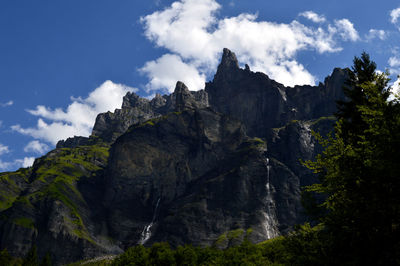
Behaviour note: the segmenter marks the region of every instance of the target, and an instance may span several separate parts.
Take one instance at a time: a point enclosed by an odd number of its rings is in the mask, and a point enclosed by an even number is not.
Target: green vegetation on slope
[[[93,242],[88,234],[82,218],[80,214],[80,206],[87,206],[77,186],[78,182],[84,178],[92,178],[101,172],[107,161],[109,154],[109,145],[101,142],[97,144],[89,146],[81,146],[74,148],[64,148],[53,150],[48,154],[36,160],[34,166],[30,169],[31,173],[29,179],[32,189],[30,193],[12,197],[7,201],[2,202],[3,206],[12,204],[13,206],[23,210],[32,210],[27,212],[33,214],[37,211],[37,207],[42,205],[49,200],[53,202],[59,202],[69,210],[69,214],[63,217],[65,223],[71,228],[70,232],[78,237]],[[2,220],[7,219],[13,223],[26,228],[35,228],[35,217],[15,217],[10,220],[8,216],[2,215]],[[26,169],[20,169],[12,175],[22,175]],[[3,175],[1,180],[7,180],[9,174]]]
[[[10,172],[0,173],[0,212],[10,207],[17,198],[21,191],[21,187],[16,182],[26,183],[28,182],[28,178],[30,174],[30,169],[25,169],[23,168],[15,172]]]

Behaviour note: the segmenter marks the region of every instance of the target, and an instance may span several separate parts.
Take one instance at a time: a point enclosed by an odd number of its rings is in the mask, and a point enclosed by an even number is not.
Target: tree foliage
[[[355,57],[353,66],[349,73],[349,79],[344,90],[348,100],[339,102],[334,136],[323,139],[317,134],[316,136],[325,147],[323,153],[317,156],[316,161],[305,163],[309,168],[319,175],[321,183],[308,186],[307,191],[325,195],[325,199],[320,206],[324,211],[320,213],[319,221],[324,225],[329,238],[330,257],[335,259],[337,263],[355,265],[372,263],[389,265],[398,263],[399,250],[400,208],[400,108],[397,100],[389,100],[390,90],[387,86],[389,81],[387,73],[377,73],[376,64],[370,60],[368,54],[363,53],[360,58]]]

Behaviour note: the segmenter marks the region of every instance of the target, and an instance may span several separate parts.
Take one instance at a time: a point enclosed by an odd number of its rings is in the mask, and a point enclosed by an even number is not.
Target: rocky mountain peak
[[[157,93],[156,93],[155,97],[150,101],[151,106],[156,109],[161,107],[165,105],[166,101],[165,96],[164,98],[161,94]]]
[[[222,56],[221,61],[217,69],[217,71],[214,77],[214,81],[219,80],[229,80],[236,75],[236,73],[240,70],[237,58],[235,54],[228,49],[224,47]]]
[[[182,82],[181,81],[177,81],[176,86],[174,92],[176,94],[190,94],[188,87]]]
[[[219,68],[222,68],[227,70],[230,69],[238,69],[239,67],[238,61],[236,56],[235,53],[224,47],[221,62],[219,66]]]
[[[329,87],[335,87],[344,83],[348,76],[347,71],[347,69],[338,68],[334,68],[334,69],[331,75],[325,78],[324,82],[325,86]]]
[[[183,82],[179,81],[178,81],[175,88],[173,95],[174,95],[175,105],[175,110],[179,112],[184,110],[185,109],[192,109],[196,107],[195,103],[193,102],[195,101],[193,96],[190,92],[188,88]]]
[[[140,96],[133,92],[128,92],[123,98],[122,108],[126,108],[137,107],[148,103],[150,101],[148,100],[140,97]]]

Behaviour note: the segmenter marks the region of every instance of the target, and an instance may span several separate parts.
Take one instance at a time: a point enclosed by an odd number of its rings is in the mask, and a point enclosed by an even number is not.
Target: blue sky
[[[31,164],[34,158],[43,155],[54,147],[57,140],[76,135],[89,135],[97,113],[119,108],[124,94],[128,91],[136,91],[139,95],[150,97],[157,92],[165,94],[171,91],[176,80],[182,80],[193,90],[202,89],[205,81],[212,80],[223,47],[229,48],[236,53],[242,66],[247,62],[252,70],[265,72],[272,78],[287,85],[302,84],[319,84],[334,68],[351,66],[353,57],[364,51],[368,52],[381,70],[389,69],[394,83],[400,73],[400,3],[396,1],[322,1],[208,0],[156,1],[112,0],[43,0],[39,1],[23,0],[1,0],[0,5],[0,171],[14,170]]]

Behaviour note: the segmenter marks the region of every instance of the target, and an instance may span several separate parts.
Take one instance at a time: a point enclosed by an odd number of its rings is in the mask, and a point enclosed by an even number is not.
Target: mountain
[[[310,172],[300,165],[299,159],[312,159],[320,149],[311,134],[311,130],[329,132],[334,122],[332,115],[336,109],[335,101],[344,97],[341,88],[346,77],[346,71],[338,68],[318,86],[304,86],[286,87],[262,73],[251,71],[248,66],[240,68],[234,53],[224,48],[221,62],[213,80],[207,83],[202,91],[191,91],[181,82],[177,82],[174,93],[162,96],[158,94],[151,101],[129,92],[123,99],[122,107],[114,112],[99,114],[90,137],[74,137],[58,143],[57,148],[35,161],[32,167],[0,174],[0,249],[6,248],[13,256],[23,256],[36,243],[40,258],[49,251],[58,264],[109,254],[118,254],[128,247],[137,244],[149,245],[158,241],[167,241],[174,246],[186,243],[203,246],[210,245],[225,247],[233,243],[225,236],[234,234],[240,240],[245,235],[255,243],[289,232],[295,224],[305,221],[300,202],[300,186],[315,182]]]

